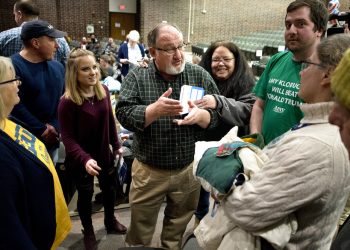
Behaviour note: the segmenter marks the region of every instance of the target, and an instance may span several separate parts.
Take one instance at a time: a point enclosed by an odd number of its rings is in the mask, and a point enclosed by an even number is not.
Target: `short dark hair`
[[[31,1],[26,1],[20,0],[22,1],[17,1],[14,6],[14,7],[16,11],[20,11],[26,16],[34,16],[38,17],[40,13],[39,8]]]
[[[147,38],[148,46],[151,47],[156,47],[156,42],[159,34],[159,30],[164,27],[168,26],[173,27],[176,29],[182,34],[181,30],[175,25],[174,24],[166,23],[159,23],[149,32]]]
[[[322,36],[324,36],[327,29],[328,18],[329,16],[325,3],[319,0],[295,0],[288,5],[287,9],[287,13],[293,12],[294,11],[302,7],[308,7],[310,10],[310,18],[313,23],[314,23],[315,27],[314,26],[314,31],[322,31]]]

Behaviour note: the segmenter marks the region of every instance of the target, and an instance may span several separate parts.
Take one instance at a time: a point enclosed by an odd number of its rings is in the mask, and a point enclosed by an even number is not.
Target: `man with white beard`
[[[126,238],[126,244],[132,245],[150,246],[157,220],[158,213],[164,198],[167,203],[165,208],[161,241],[161,248],[176,250],[181,248],[182,236],[198,204],[199,190],[199,184],[192,175],[192,165],[195,146],[195,142],[201,139],[205,129],[215,127],[218,121],[217,111],[209,109],[200,109],[189,102],[189,112],[185,118],[183,114],[184,106],[179,102],[182,85],[189,85],[203,88],[206,94],[220,94],[211,76],[201,67],[185,62],[183,35],[177,27],[168,23],[160,23],[148,35],[148,44],[150,53],[153,59],[147,68],[140,67],[130,72],[124,80],[116,110],[116,116],[123,127],[134,132],[133,150],[135,157],[132,167],[132,181],[129,197],[131,209],[131,222]]]

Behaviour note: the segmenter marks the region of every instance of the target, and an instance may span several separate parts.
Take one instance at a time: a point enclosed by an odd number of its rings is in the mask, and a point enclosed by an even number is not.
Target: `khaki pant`
[[[182,237],[186,229],[188,223],[191,219],[198,203],[200,184],[194,180],[191,164],[180,170],[161,170],[142,163],[135,159],[132,166],[132,182],[129,197],[131,212],[131,222],[126,237],[126,243],[130,245],[137,245],[150,246],[155,229],[158,215],[161,205],[166,197],[166,206],[164,212],[163,226],[161,236],[161,248],[176,250],[181,248]]]

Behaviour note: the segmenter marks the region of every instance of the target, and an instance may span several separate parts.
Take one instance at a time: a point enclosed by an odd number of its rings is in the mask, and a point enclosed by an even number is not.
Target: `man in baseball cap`
[[[37,38],[42,36],[46,36],[54,38],[60,38],[65,36],[66,34],[65,32],[54,29],[52,25],[47,22],[43,20],[34,20],[25,23],[22,28],[21,35],[22,40],[25,41],[29,40],[33,38]]]
[[[48,22],[41,20],[27,21],[22,27],[21,36],[23,47],[21,51],[11,56],[12,61],[16,71],[16,75],[21,77],[22,85],[19,91],[20,102],[13,110],[11,114],[14,119],[21,124],[44,143],[55,164],[55,158],[59,144],[59,131],[57,115],[57,111],[58,103],[64,89],[64,66],[59,62],[53,59],[58,46],[56,38],[63,37],[66,33],[55,29]]]

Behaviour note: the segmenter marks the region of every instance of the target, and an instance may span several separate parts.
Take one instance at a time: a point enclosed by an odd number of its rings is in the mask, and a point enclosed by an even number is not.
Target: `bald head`
[[[168,23],[159,23],[161,24],[157,24],[149,33],[147,38],[148,40],[148,46],[151,47],[156,47],[156,43],[160,33],[163,32],[178,34],[181,38],[183,41],[183,35],[179,28],[175,25]]]

